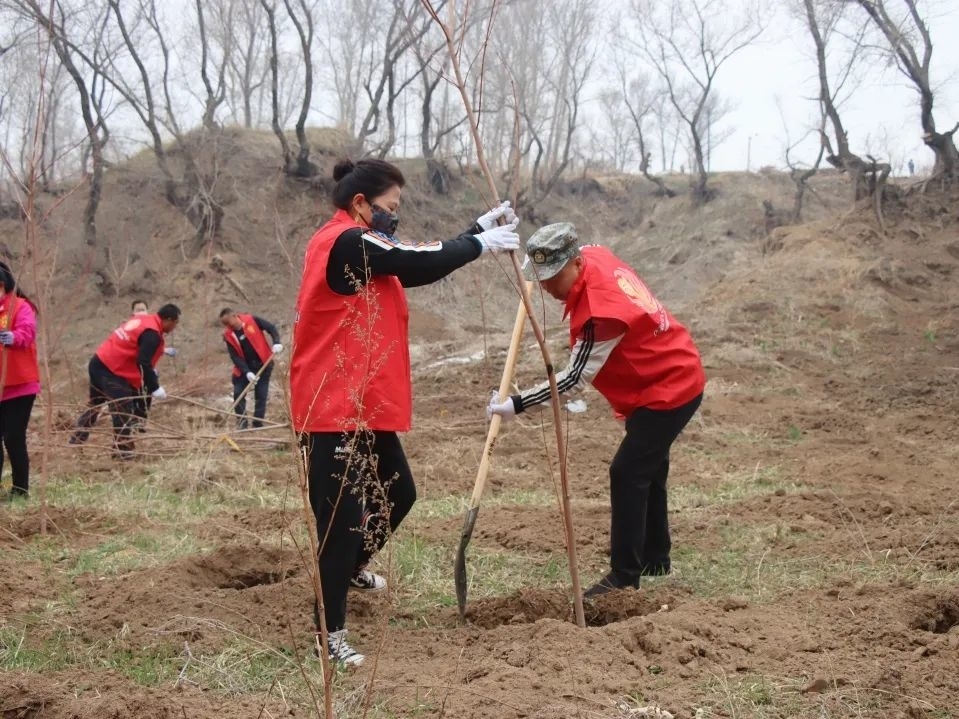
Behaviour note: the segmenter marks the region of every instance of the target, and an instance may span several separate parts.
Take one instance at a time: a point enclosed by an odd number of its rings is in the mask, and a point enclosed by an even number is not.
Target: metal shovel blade
[[[467,594],[466,550],[471,538],[479,511],[479,505],[469,509],[466,514],[454,567],[454,581],[459,613],[461,621],[465,621],[465,614]]]

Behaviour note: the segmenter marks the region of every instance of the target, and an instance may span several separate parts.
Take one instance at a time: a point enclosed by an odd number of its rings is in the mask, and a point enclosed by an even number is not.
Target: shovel
[[[486,440],[477,475],[469,507],[466,513],[454,567],[454,580],[460,618],[464,620],[467,595],[466,550],[474,529],[489,469],[492,452],[502,421],[502,416],[494,414],[491,418]],[[501,402],[508,394],[518,357],[519,347],[526,320],[526,312],[522,300],[518,307],[510,342],[498,392]],[[528,282],[527,289],[532,285]]]

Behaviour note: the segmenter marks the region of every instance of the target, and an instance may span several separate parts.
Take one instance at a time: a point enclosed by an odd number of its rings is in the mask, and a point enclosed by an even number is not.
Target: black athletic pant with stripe
[[[672,410],[655,410],[640,408],[626,419],[626,433],[610,465],[611,541],[611,569],[619,586],[639,586],[640,576],[647,573],[669,572],[671,543],[667,510],[667,485],[670,447],[699,407],[703,397],[699,395],[688,403]]]
[[[328,632],[345,628],[347,596],[351,579],[385,543],[406,516],[416,500],[416,489],[406,457],[396,432],[360,431],[351,433],[335,432],[310,433],[302,439],[307,452],[310,501],[316,521],[319,546],[318,558]],[[314,618],[319,632],[318,610]]]
[[[32,409],[36,395],[25,395],[0,402],[0,436],[10,460],[12,477],[12,494],[27,495],[29,488],[29,457],[27,447],[27,430]],[[3,468],[3,452],[0,450],[0,474]]]

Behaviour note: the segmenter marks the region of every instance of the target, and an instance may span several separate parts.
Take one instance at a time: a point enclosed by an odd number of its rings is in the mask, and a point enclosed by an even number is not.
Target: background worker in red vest
[[[230,308],[224,308],[218,316],[224,327],[223,337],[233,364],[232,380],[234,402],[238,399],[250,383],[254,383],[254,412],[253,427],[261,427],[266,410],[270,378],[273,370],[272,357],[283,350],[278,330],[273,324],[255,315],[235,312]],[[247,426],[245,395],[234,409],[239,417],[238,427],[244,430]],[[273,344],[268,343],[264,333],[270,335]]]
[[[706,379],[698,352],[687,330],[662,305],[628,265],[603,246],[578,247],[576,231],[570,223],[558,223],[542,227],[528,241],[524,270],[528,280],[538,280],[546,293],[563,302],[570,321],[571,358],[568,366],[555,376],[560,394],[570,395],[590,383],[609,401],[616,415],[625,419],[626,433],[610,465],[611,545],[611,571],[583,594],[590,599],[616,588],[639,588],[640,576],[668,574],[671,544],[667,514],[667,483],[670,447],[700,405]],[[506,419],[551,399],[547,383],[501,400],[494,394],[487,408],[488,415],[499,414]]]
[[[140,432],[146,432],[146,422],[152,402],[152,397],[146,389],[144,384],[144,392],[138,400],[137,405],[137,422],[135,423]],[[136,299],[131,304],[131,312],[133,316],[149,314],[149,307],[147,301],[140,299]],[[174,347],[165,345],[164,347],[163,354],[170,357],[176,357],[179,351]],[[155,369],[158,379],[160,373]]]
[[[343,160],[334,167],[333,217],[315,233],[307,248],[297,307],[290,372],[292,418],[308,452],[309,492],[321,545],[318,557],[331,659],[342,664],[360,664],[364,658],[346,642],[346,610],[348,589],[378,591],[385,588],[385,579],[365,569],[368,562],[392,534],[413,505],[416,494],[413,478],[397,433],[410,430],[412,408],[407,305],[404,288],[431,284],[487,252],[517,249],[516,217],[506,202],[479,218],[468,230],[453,240],[413,244],[395,238],[401,193],[405,180],[398,167],[382,160],[362,160],[355,163]],[[509,224],[497,227],[500,217]]]
[[[70,439],[70,444],[81,444],[89,438],[89,428],[95,424],[100,414],[100,404],[109,403],[114,431],[114,457],[126,460],[134,458],[134,445],[131,434],[136,417],[138,399],[145,389],[156,400],[166,399],[166,390],[160,386],[155,367],[164,350],[164,334],[172,332],[178,324],[181,312],[175,304],[165,304],[155,314],[133,315],[103,342],[91,359],[88,367],[90,382],[88,407],[77,420],[76,429]]]
[[[26,434],[33,404],[40,389],[36,342],[36,307],[19,289],[8,265],[0,261],[0,436],[11,464],[12,488],[3,498],[27,497],[29,493],[29,459]],[[3,452],[0,450],[0,473],[3,465]]]

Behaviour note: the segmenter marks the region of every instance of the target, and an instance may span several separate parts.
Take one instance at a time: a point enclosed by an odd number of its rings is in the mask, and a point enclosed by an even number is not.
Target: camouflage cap
[[[580,255],[575,227],[567,221],[544,226],[535,232],[527,242],[526,250],[527,256],[523,265],[524,274],[527,280],[543,281],[552,278],[572,259]]]

